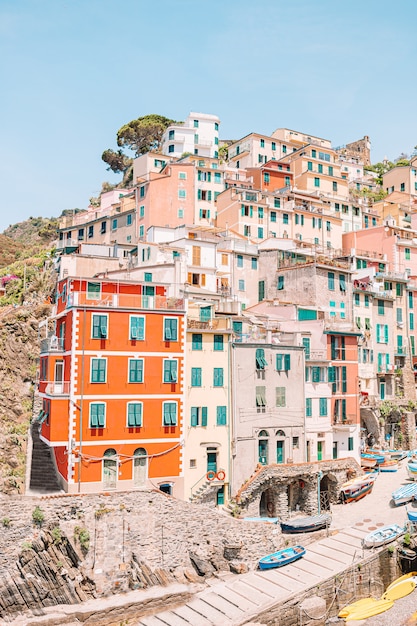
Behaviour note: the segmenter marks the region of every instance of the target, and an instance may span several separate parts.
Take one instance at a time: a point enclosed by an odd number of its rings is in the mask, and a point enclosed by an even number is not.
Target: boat
[[[346,621],[355,620],[363,620],[386,611],[392,607],[394,603],[392,600],[385,600],[373,598],[372,597],[360,600],[345,607],[339,612],[338,617],[344,618]]]
[[[341,490],[341,496],[342,502],[347,503],[357,501],[361,499],[371,492],[373,487],[376,476],[374,475],[366,475],[366,476],[357,478],[347,482],[342,485]]]
[[[392,492],[392,498],[396,506],[404,504],[416,498],[417,496],[417,483],[409,483],[405,485]]]
[[[286,565],[295,561],[301,558],[305,555],[305,548],[298,545],[296,546],[289,547],[263,557],[259,561],[259,568],[262,570],[277,568]]]
[[[372,468],[376,466],[378,461],[377,461],[376,457],[375,457],[371,455],[361,454],[361,466],[364,468]]]
[[[401,461],[403,459],[407,456],[407,451],[401,450],[389,449],[388,451],[390,455],[390,458],[397,461]]]
[[[407,514],[408,520],[416,524],[417,524],[417,511],[411,511],[407,510]]]
[[[367,451],[361,454],[361,465],[363,461],[367,460],[371,461],[375,461],[375,464],[383,463],[386,459],[386,456],[381,454],[373,453]]]
[[[331,514],[320,514],[312,516],[290,520],[284,522],[280,522],[282,532],[291,534],[316,531],[320,529],[327,528],[331,522]]]
[[[391,583],[387,588],[381,599],[394,601],[406,596],[410,594],[416,588],[417,584],[417,572],[410,572],[400,577]]]
[[[265,522],[269,523],[276,524],[278,523],[279,519],[278,517],[269,517],[265,516],[253,517],[248,516],[243,518],[244,521],[257,522]]]
[[[398,462],[394,460],[385,460],[383,464],[379,464],[379,471],[382,472],[394,472],[398,471]]]
[[[413,480],[417,480],[417,463],[413,463],[409,461],[407,465],[407,471],[410,479],[411,478]]]
[[[392,524],[387,526],[380,528],[370,533],[363,538],[362,543],[363,547],[372,548],[379,547],[387,544],[393,541],[398,538],[405,533],[406,528],[397,524]]]

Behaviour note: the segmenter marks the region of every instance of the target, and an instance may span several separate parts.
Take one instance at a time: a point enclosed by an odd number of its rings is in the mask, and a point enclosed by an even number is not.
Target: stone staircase
[[[32,445],[32,453],[30,479],[29,487],[31,491],[42,493],[58,492],[62,491],[57,476],[54,464],[51,455],[51,450],[45,443],[40,440],[39,433],[39,424],[35,422],[31,425]]]

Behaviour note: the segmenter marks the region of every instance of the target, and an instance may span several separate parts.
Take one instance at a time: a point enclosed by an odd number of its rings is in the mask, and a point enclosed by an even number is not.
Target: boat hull
[[[417,497],[417,484],[413,483],[412,484],[408,484],[398,489],[392,493],[392,499],[395,505],[398,506],[409,502]]]
[[[371,492],[373,487],[373,481],[362,485],[354,486],[354,485],[344,488],[342,486],[341,494],[341,498],[344,503],[348,503],[357,501],[363,498]]]
[[[301,546],[293,546],[268,555],[264,557],[259,560],[259,569],[264,570],[278,568],[293,562],[301,558],[305,555],[305,548]]]
[[[386,611],[393,606],[394,602],[390,600],[378,600],[374,598],[367,598],[347,606],[339,612],[339,616],[347,620],[345,621],[356,620],[354,621],[363,620]]]
[[[331,522],[331,515],[322,515],[312,516],[308,517],[280,523],[282,532],[289,534],[294,534],[307,532],[311,532],[325,528],[329,526]]]

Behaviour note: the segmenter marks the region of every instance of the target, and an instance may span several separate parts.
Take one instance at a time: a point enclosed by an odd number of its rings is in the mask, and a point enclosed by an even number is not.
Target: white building
[[[219,139],[218,135],[220,120],[217,116],[203,113],[191,112],[182,124],[172,125],[167,128],[162,137],[162,150],[163,154],[173,157],[181,157],[184,153],[188,153],[204,157],[218,158],[218,151]]]

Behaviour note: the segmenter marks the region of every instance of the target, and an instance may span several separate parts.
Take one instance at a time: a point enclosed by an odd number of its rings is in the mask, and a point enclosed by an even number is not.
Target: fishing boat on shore
[[[361,466],[364,468],[372,468],[376,466],[378,462],[377,458],[373,455],[361,454]]]
[[[318,530],[329,527],[331,522],[331,514],[320,514],[312,516],[285,521],[287,522],[280,522],[282,532],[285,533],[292,534],[308,532],[312,532]]]
[[[405,533],[406,528],[397,524],[392,524],[387,526],[380,528],[366,535],[362,541],[363,546],[367,548],[373,548],[388,544],[398,538]]]
[[[398,471],[398,462],[394,460],[385,460],[383,463],[379,464],[379,471],[382,472],[394,472]]]
[[[368,460],[372,461],[373,460],[377,464],[383,463],[386,459],[386,455],[382,454],[379,454],[375,452],[366,451],[366,452],[361,453],[361,463],[362,465],[362,460]]]
[[[409,502],[417,497],[417,483],[409,483],[402,486],[393,492],[392,493],[392,499],[397,507],[398,506]]]
[[[301,558],[305,555],[305,548],[298,545],[296,546],[289,547],[263,557],[259,561],[259,568],[263,570],[281,567],[288,564],[293,562]]]
[[[410,460],[407,464],[407,471],[410,479],[411,478],[413,480],[417,480],[417,463],[415,462],[410,462]]]
[[[417,511],[411,511],[407,510],[407,516],[408,520],[414,524],[417,524]]]
[[[401,450],[389,449],[388,452],[390,454],[390,458],[393,460],[400,461],[407,457],[407,451]]]
[[[377,475],[368,474],[368,475],[355,478],[343,484],[341,488],[341,499],[343,503],[348,503],[360,500],[371,492]]]
[[[260,517],[253,516],[248,516],[243,518],[244,521],[255,522],[264,522],[268,523],[277,524],[279,520],[279,518],[277,517],[258,516]]]

